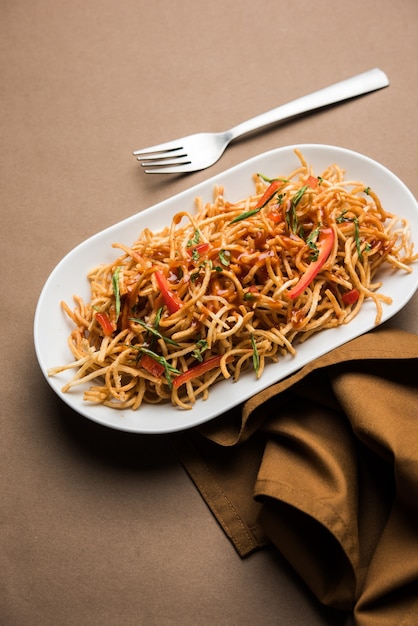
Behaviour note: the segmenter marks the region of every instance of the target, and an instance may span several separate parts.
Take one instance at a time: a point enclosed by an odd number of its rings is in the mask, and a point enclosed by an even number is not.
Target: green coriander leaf
[[[320,229],[319,225],[317,228],[313,230],[307,238],[306,241],[307,244],[311,250],[311,258],[314,262],[317,259],[319,252],[316,242],[319,235]]]
[[[263,180],[268,183],[272,183],[273,181],[278,180],[282,181],[284,183],[288,182],[288,180],[283,178],[271,178],[261,173],[257,173],[257,176],[261,178]]]
[[[149,325],[139,318],[130,318],[128,319],[140,325],[151,334],[156,337],[163,340],[166,343],[171,345],[178,346],[179,344],[169,338],[162,335],[156,328]]]
[[[298,229],[296,209],[297,206],[301,200],[308,187],[309,186],[305,185],[300,188],[294,195],[291,200],[291,204],[289,209],[286,213],[286,222],[289,229],[296,234]]]
[[[292,204],[293,204],[295,208],[301,200],[308,187],[307,185],[304,185],[296,192],[292,198]]]
[[[360,259],[362,258],[361,245],[359,233],[359,223],[357,217],[351,218],[345,217],[345,213],[348,211],[344,211],[340,216],[336,218],[336,223],[351,222],[354,224],[354,236],[358,255]]]
[[[192,352],[192,356],[198,360],[200,362],[204,361],[203,360],[203,354],[208,347],[208,344],[206,340],[202,339],[198,341],[196,345],[196,349]]]
[[[190,247],[199,243],[200,239],[200,234],[198,230],[197,229],[194,231],[194,235],[193,238],[188,240],[187,243],[187,247]]]
[[[288,229],[296,233],[297,229],[297,217],[295,207],[292,202],[290,208],[286,211],[285,218],[285,219]]]
[[[112,277],[112,286],[115,297],[116,320],[117,321],[119,317],[120,313],[121,305],[120,295],[119,276],[121,268],[117,267]]]
[[[251,334],[251,340],[253,351],[253,365],[256,373],[257,375],[259,371],[260,361],[258,350],[257,348],[255,339],[252,333]]]
[[[141,346],[137,348],[140,352],[141,352],[148,355],[149,356],[161,364],[169,371],[176,374],[180,374],[181,372],[170,364],[165,357],[159,355],[151,350],[148,349]],[[135,346],[130,346],[133,347]]]
[[[226,266],[226,267],[230,265],[230,252],[223,249],[219,252],[218,256],[220,260],[222,265]]]
[[[157,354],[151,350],[143,347],[137,347],[138,351],[142,353],[146,354],[152,358],[163,366],[165,371],[165,377],[170,390],[172,389],[172,380],[171,375],[174,374],[179,375],[181,372],[175,368],[162,356]]]
[[[260,212],[262,207],[259,207],[259,208],[251,210],[248,211],[240,214],[234,218],[233,219],[229,224],[233,224],[253,216]]]
[[[154,328],[158,330],[163,310],[163,307],[160,307],[157,311],[154,322]]]
[[[359,228],[359,224],[357,216],[354,220],[355,237],[356,246],[358,255],[360,259],[362,258],[361,245],[360,246]]]

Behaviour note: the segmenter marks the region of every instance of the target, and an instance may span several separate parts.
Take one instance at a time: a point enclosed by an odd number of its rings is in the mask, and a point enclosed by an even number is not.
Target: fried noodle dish
[[[74,307],[62,302],[62,307],[74,327],[67,341],[75,361],[48,371],[51,376],[72,368],[75,376],[62,388],[65,393],[82,383],[85,387],[84,401],[121,409],[138,409],[142,403],[171,402],[175,407],[190,409],[198,398],[207,399],[211,385],[222,379],[238,380],[243,370],[251,370],[256,378],[262,376],[266,364],[296,353],[297,343],[308,339],[312,334],[350,322],[359,312],[366,299],[372,299],[376,308],[376,325],[381,321],[382,305],[392,301],[378,290],[382,284],[374,279],[383,264],[399,271],[412,272],[411,264],[417,259],[406,221],[386,212],[374,190],[361,182],[345,180],[344,171],[334,164],[316,176],[297,149],[298,168],[286,176],[271,179],[261,174],[254,175],[254,194],[238,202],[228,202],[221,186],[215,188],[213,201],[205,204],[197,198],[195,212],[182,211],[176,214],[169,225],[158,233],[145,229],[131,246],[115,243],[121,254],[112,264],[98,266],[88,274],[91,291],[89,303],[74,295]]]

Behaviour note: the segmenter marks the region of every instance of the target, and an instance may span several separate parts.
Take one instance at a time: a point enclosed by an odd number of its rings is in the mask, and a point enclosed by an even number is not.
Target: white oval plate
[[[385,209],[407,219],[410,223],[413,240],[418,243],[418,204],[411,192],[394,174],[380,164],[363,155],[338,147],[309,144],[279,148],[253,158],[115,225],[100,232],[79,245],[63,258],[49,276],[39,298],[34,321],[34,340],[37,357],[42,371],[55,393],[76,412],[100,424],[123,431],[152,434],[174,432],[197,426],[214,418],[274,383],[288,376],[309,362],[373,328],[376,312],[373,302],[366,301],[359,315],[349,324],[320,332],[299,346],[295,357],[289,356],[267,366],[260,380],[256,380],[254,372],[248,371],[235,383],[228,380],[219,382],[212,388],[206,401],[199,400],[191,410],[182,410],[169,405],[144,405],[136,411],[111,409],[100,405],[92,405],[83,401],[83,390],[81,386],[63,395],[60,388],[72,375],[72,370],[50,378],[46,373],[48,368],[70,362],[72,356],[67,345],[67,339],[72,326],[60,308],[61,299],[72,305],[74,293],[88,300],[90,294],[86,273],[94,266],[112,261],[120,253],[111,247],[115,241],[131,245],[145,226],[156,231],[169,224],[172,216],[180,210],[194,211],[194,202],[197,195],[205,201],[212,200],[215,185],[224,185],[226,198],[231,201],[239,200],[254,192],[253,173],[260,172],[270,177],[285,175],[297,167],[299,162],[294,152],[295,147],[300,149],[316,174],[320,174],[327,166],[336,163],[346,170],[346,178],[358,180],[373,188],[379,196]],[[417,268],[410,274],[388,269],[380,272],[379,277],[383,282],[382,292],[394,299],[392,305],[384,305],[382,323],[394,315],[410,300],[418,285],[418,272]]]

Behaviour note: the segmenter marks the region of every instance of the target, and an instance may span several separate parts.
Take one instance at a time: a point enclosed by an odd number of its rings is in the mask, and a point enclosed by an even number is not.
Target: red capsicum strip
[[[330,228],[326,228],[321,230],[317,241],[318,255],[317,259],[311,263],[305,273],[301,277],[297,283],[292,287],[288,293],[288,297],[291,299],[297,298],[309,285],[315,277],[321,270],[328,258],[334,245],[335,236],[334,231]]]
[[[185,383],[219,366],[223,355],[218,355],[208,359],[189,369],[185,372],[173,379],[173,385],[176,389]]]
[[[359,290],[355,289],[352,289],[342,295],[342,300],[345,305],[353,304],[358,301],[360,294]]]
[[[170,314],[177,312],[183,305],[182,301],[176,293],[172,291],[168,281],[162,271],[156,269],[155,276],[163,298],[164,302],[168,309]]]
[[[115,329],[107,314],[105,313],[97,312],[95,316],[97,321],[100,325],[106,337],[107,336],[111,336],[113,332]]]
[[[284,184],[282,180],[273,180],[257,203],[254,209],[255,210],[262,208],[271,200],[280,187]]]
[[[281,211],[278,211],[278,205],[270,209],[267,217],[275,223],[278,223],[283,221],[283,215]]]
[[[238,215],[229,223],[233,224],[247,218],[251,217],[256,214],[272,199],[279,188],[283,186],[283,181],[279,179],[273,180],[267,188],[262,196],[258,201],[254,208]]]
[[[193,256],[194,253],[198,253],[199,256],[203,255],[208,251],[210,247],[209,243],[203,242],[205,243],[198,244],[187,249],[190,256]]]
[[[307,178],[307,179],[305,184],[311,188],[314,189],[318,186],[318,178],[311,175]]]
[[[143,354],[139,361],[139,365],[152,375],[158,378],[161,377],[165,370],[164,366],[160,363],[151,357],[147,354]]]

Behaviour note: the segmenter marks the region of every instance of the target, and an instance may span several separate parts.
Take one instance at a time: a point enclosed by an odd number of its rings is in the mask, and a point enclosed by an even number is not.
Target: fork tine
[[[169,164],[174,163],[181,162],[181,160],[189,156],[184,152],[180,154],[163,153],[159,154],[141,155],[137,156],[138,161],[145,165],[150,164],[161,164],[167,161]]]
[[[166,163],[168,164],[183,163],[182,159],[189,157],[185,152],[177,155],[172,153],[165,152],[160,154],[159,153],[155,154],[155,153],[137,156],[137,161],[144,162],[140,164],[147,165],[157,165]]]
[[[190,157],[186,154],[182,154],[177,157],[164,156],[160,157],[156,156],[142,159],[142,157],[138,157],[138,161],[140,161],[142,167],[168,166],[184,165],[191,163]]]
[[[137,156],[144,155],[150,155],[158,153],[165,153],[165,152],[169,153],[178,151],[183,149],[183,147],[178,141],[174,140],[142,149],[134,151],[133,155]]]
[[[151,167],[147,164],[147,165],[143,167],[150,167],[149,169],[144,169],[145,174],[159,174],[163,173],[170,174],[183,173],[196,171],[196,168],[192,165],[191,160],[183,164],[170,166],[164,166],[160,167],[160,166]]]

